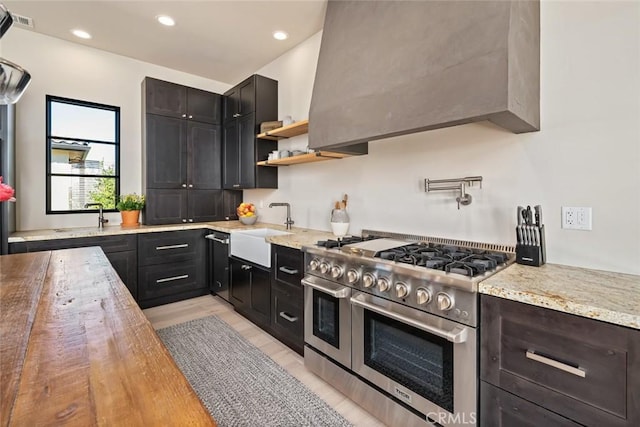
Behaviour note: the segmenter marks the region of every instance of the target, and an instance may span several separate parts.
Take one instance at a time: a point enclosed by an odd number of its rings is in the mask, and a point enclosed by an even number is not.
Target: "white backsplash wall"
[[[30,72],[32,79],[30,85],[18,103],[16,110],[16,164],[17,230],[23,230],[91,226],[96,224],[97,214],[79,214],[45,215],[45,146],[46,123],[45,110],[45,94],[53,95],[117,106],[121,107],[121,193],[141,192],[141,83],[145,76],[153,77],[218,93],[226,91],[231,85],[140,61],[14,27],[2,39],[2,57],[20,65]],[[120,223],[120,213],[106,213],[111,225]]]
[[[267,208],[269,202],[291,202],[294,225],[329,231],[329,214],[333,203],[345,193],[349,194],[350,232],[357,235],[364,228],[500,243],[515,244],[516,206],[541,204],[543,208],[549,262],[622,272],[640,274],[640,5],[636,2],[543,2],[541,6],[541,132],[516,135],[487,122],[471,124],[371,142],[368,155],[324,162],[281,167],[278,190],[246,190],[245,200],[257,203],[261,221],[282,223],[286,216],[284,208]],[[317,34],[257,72],[279,80],[279,113],[299,119],[307,117],[320,38]],[[424,193],[424,179],[455,178],[479,174],[484,177],[482,188],[472,186],[473,203],[456,210],[455,192]],[[593,231],[582,231],[560,229],[560,206],[589,206],[593,208]],[[280,149],[306,147],[307,135],[280,142]]]

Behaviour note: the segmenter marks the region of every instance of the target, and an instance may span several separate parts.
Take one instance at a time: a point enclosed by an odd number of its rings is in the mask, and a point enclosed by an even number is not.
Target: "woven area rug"
[[[300,382],[224,322],[214,316],[210,316],[165,328],[157,331],[176,362],[219,426],[351,426],[346,420]]]

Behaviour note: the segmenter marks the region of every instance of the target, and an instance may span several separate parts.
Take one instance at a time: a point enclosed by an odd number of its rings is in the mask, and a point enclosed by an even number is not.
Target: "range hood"
[[[540,32],[539,1],[330,1],[327,8],[309,116],[309,147],[316,149],[328,149],[359,154],[367,153],[367,141],[484,120],[488,120],[514,133],[539,131]]]

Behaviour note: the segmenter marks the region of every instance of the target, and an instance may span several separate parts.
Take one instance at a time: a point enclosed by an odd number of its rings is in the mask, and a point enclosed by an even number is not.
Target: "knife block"
[[[540,245],[536,245],[516,244],[516,262],[523,265],[534,266],[538,267],[546,263],[546,246],[545,241],[544,224],[540,228]]]

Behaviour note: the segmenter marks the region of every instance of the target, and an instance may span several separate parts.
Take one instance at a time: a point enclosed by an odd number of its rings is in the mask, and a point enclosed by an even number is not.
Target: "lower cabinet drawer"
[[[480,392],[480,427],[487,427],[578,427],[581,425],[563,417],[496,387],[481,381]]]
[[[291,286],[281,285],[279,284],[272,286],[272,293],[271,328],[275,335],[297,352],[302,354],[304,343],[304,325],[303,296],[302,289],[295,288]]]
[[[303,255],[301,251],[287,247],[275,245],[272,245],[274,262],[274,276],[277,281],[288,283],[295,286],[301,286],[301,281],[303,274]]]
[[[577,422],[589,426],[640,426],[640,400],[629,391],[640,389],[640,331],[543,308],[490,296],[481,295],[481,379],[487,382]]]
[[[138,255],[139,259],[138,264],[142,266],[171,263],[181,261],[191,261],[205,252],[206,248],[206,241],[204,238],[204,230],[187,230],[185,231],[173,231],[144,234],[140,235],[138,241]]]
[[[155,265],[139,268],[138,299],[142,301],[162,297],[185,292],[203,289],[207,290],[204,269],[195,262],[185,263],[179,263]]]

